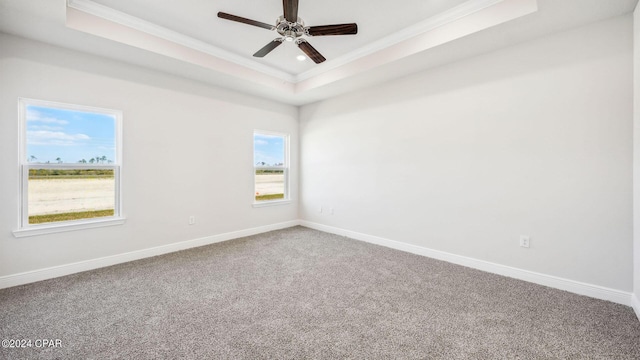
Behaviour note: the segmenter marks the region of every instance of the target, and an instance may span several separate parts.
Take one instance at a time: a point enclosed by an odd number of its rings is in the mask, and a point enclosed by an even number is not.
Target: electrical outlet
[[[530,247],[530,243],[531,239],[529,236],[521,235],[520,238],[520,246],[525,248],[529,248]]]
[[[195,218],[195,216],[189,216],[188,223],[190,225],[194,225],[196,223]]]

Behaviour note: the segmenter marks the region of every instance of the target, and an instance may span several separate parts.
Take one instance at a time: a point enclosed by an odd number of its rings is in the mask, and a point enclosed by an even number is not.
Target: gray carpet
[[[296,227],[22,286],[0,290],[0,339],[61,339],[62,348],[0,349],[0,357],[8,359],[55,358],[68,359],[159,359],[163,358],[220,359],[228,358],[319,359],[341,358],[368,359],[640,359],[640,323],[631,308],[585,297],[300,227]]]

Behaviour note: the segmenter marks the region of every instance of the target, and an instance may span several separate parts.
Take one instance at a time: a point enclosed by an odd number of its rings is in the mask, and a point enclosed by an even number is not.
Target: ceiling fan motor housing
[[[289,22],[283,17],[285,16],[280,16],[277,20],[276,30],[279,34],[283,36],[286,41],[294,41],[299,37],[306,34],[306,30],[302,19],[298,17],[296,23]]]

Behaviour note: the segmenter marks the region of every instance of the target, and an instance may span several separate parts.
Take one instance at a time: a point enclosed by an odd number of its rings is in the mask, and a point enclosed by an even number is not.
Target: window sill
[[[287,199],[288,200],[273,200],[257,202],[254,202],[253,205],[254,208],[265,207],[283,205],[287,205],[291,203],[291,200]]]
[[[124,224],[126,219],[119,217],[117,218],[112,218],[79,222],[67,223],[35,225],[13,231],[13,235],[17,238],[50,234],[71,231],[86,229],[120,225]]]

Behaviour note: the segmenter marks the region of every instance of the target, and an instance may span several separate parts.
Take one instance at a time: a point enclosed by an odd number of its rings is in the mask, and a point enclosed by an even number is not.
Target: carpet
[[[640,359],[640,323],[631,308],[354,240],[301,227],[294,227],[16,287],[0,290],[0,339],[31,339],[31,348],[0,348],[0,358],[11,359],[301,359]]]

